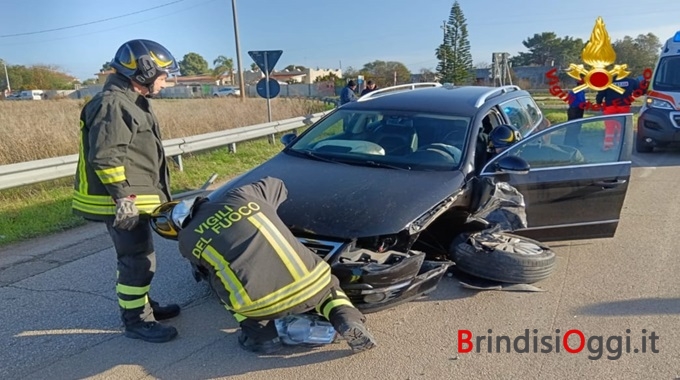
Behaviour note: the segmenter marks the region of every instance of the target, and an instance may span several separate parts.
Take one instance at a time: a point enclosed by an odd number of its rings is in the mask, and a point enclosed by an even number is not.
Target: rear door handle
[[[605,181],[598,181],[593,184],[595,185],[606,189],[610,188],[613,188],[621,185],[627,183],[627,180],[625,180],[619,179],[621,180]]]

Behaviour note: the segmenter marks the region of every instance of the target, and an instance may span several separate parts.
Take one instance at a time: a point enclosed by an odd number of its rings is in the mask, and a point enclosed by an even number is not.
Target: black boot
[[[178,334],[176,328],[171,326],[166,326],[154,321],[150,322],[141,321],[133,324],[126,325],[124,335],[129,338],[136,339],[140,339],[148,342],[157,343],[161,343],[169,341],[175,338]]]
[[[365,318],[362,313],[353,307],[342,305],[330,311],[329,319],[335,329],[347,342],[353,353],[357,353],[374,348],[377,344],[375,339],[364,324]]]
[[[150,303],[152,307],[154,318],[159,321],[170,319],[175,317],[179,315],[181,310],[179,305],[175,304],[169,304],[165,306],[160,306],[160,304],[150,299]]]
[[[377,346],[376,340],[363,323],[356,321],[349,321],[341,324],[335,329],[347,342],[353,353],[356,353],[371,349]]]

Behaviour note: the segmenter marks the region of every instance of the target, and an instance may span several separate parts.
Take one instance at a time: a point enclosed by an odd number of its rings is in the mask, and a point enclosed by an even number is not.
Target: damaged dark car
[[[489,264],[474,254],[474,249],[509,253],[509,257],[536,260],[548,249],[540,242],[610,237],[614,236],[631,174],[632,114],[597,116],[550,126],[529,94],[515,86],[489,87],[421,84],[400,86],[376,91],[334,110],[299,135],[285,134],[281,140],[285,147],[279,154],[212,192],[210,197],[270,175],[282,179],[288,189],[288,200],[277,210],[283,221],[308,248],[328,260],[350,299],[365,313],[383,310],[432,292],[452,264],[468,269],[468,273],[500,281],[530,282],[544,277],[552,271],[554,262],[544,257],[545,265],[542,272],[513,273],[512,262]],[[489,154],[487,138],[492,128],[507,123],[519,129],[525,138],[499,155]],[[602,150],[605,122],[620,125],[617,143],[612,150]],[[520,221],[503,224],[493,210],[504,210],[504,200],[519,209]],[[483,242],[494,235],[492,246]]]

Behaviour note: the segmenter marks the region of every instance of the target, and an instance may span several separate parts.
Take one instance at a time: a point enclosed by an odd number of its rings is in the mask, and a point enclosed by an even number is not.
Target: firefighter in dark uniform
[[[94,96],[83,108],[80,115],[81,136],[79,158],[76,172],[72,208],[75,213],[89,220],[105,222],[117,254],[117,280],[116,291],[126,336],[152,342],[166,342],[177,336],[177,329],[156,322],[177,316],[181,308],[175,304],[162,306],[149,298],[150,285],[156,269],[153,235],[148,222],[140,223],[140,219],[148,219],[148,214],[161,204],[171,199],[168,169],[158,123],[148,99],[161,90],[168,75],[178,70],[177,61],[166,48],[155,42],[147,40],[130,40],[120,47],[111,63],[115,73],[108,77],[102,91]]]
[[[640,87],[639,80],[632,78],[625,78],[620,80],[616,79],[611,83],[625,90],[622,94],[610,88],[599,91],[596,97],[596,103],[602,105],[604,115],[626,113],[630,113],[630,105],[633,93],[636,90]],[[617,136],[620,140],[621,128],[618,122],[608,119],[605,123],[605,134],[603,146],[603,150],[608,150],[614,147]]]
[[[166,203],[153,213],[151,219],[152,228],[162,237],[178,240],[180,253],[209,279],[211,286],[222,302],[240,324],[241,332],[239,343],[246,350],[263,353],[271,353],[283,347],[278,336],[274,320],[288,315],[299,314],[314,310],[325,317],[348,343],[354,353],[375,347],[375,340],[364,324],[365,316],[355,308],[342,290],[328,263],[299,242],[278,216],[276,209],[287,199],[287,189],[280,179],[267,177],[258,181],[227,192],[222,199],[197,198],[187,201]]]

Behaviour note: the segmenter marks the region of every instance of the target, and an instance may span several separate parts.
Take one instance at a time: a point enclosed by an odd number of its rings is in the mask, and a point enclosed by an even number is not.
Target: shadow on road
[[[680,148],[674,147],[669,147],[667,148],[656,148],[655,152],[647,153],[638,153],[634,152],[632,156],[632,167],[659,167],[680,166]]]
[[[200,370],[196,370],[195,366],[191,364],[175,369],[170,373],[160,373],[158,377],[165,379],[185,379],[189,378],[203,380],[251,374],[259,372],[280,369],[302,367],[322,363],[326,364],[332,361],[340,359],[353,355],[343,340],[332,345],[335,349],[331,351],[320,348],[285,347],[281,352],[269,355],[261,355],[245,352],[239,347],[231,348],[231,352],[221,349],[215,344],[214,348],[222,352],[219,357],[213,356],[207,363],[213,364],[203,366]],[[356,355],[367,355],[367,353],[360,353]],[[233,350],[239,350],[238,354]]]
[[[640,299],[635,299],[593,304],[577,309],[575,313],[579,315],[604,316],[629,316],[652,315],[659,315],[680,314],[680,298],[644,298]]]

